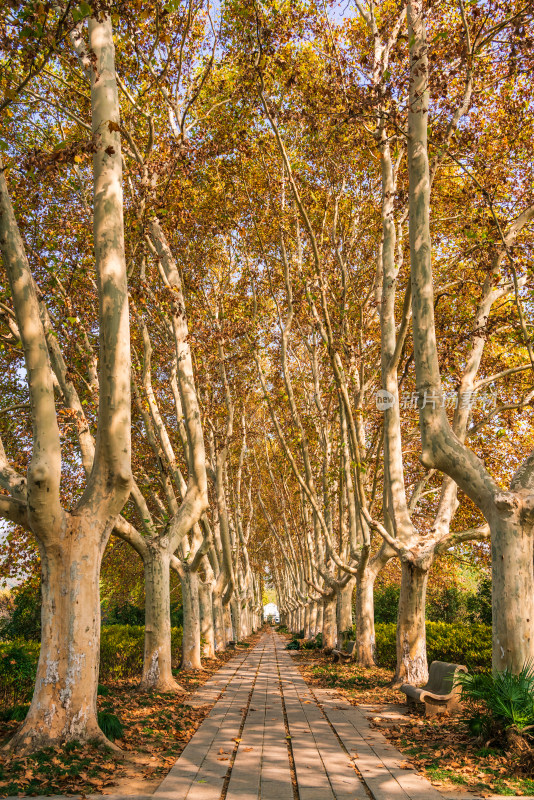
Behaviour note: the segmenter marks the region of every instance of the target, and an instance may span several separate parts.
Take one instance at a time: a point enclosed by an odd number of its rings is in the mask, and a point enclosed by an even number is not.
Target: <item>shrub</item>
[[[492,621],[491,598],[491,579],[483,576],[475,593],[455,586],[448,586],[428,596],[426,607],[426,620],[453,624],[460,624],[466,619],[474,623],[482,623],[490,625]],[[375,589],[374,602],[374,611],[375,623],[392,623],[397,621],[400,586],[394,583]]]
[[[8,708],[0,713],[0,720],[5,722],[9,721],[13,721],[22,722],[26,717],[30,707],[29,703],[23,705],[18,705]]]
[[[23,704],[31,699],[35,682],[40,647],[38,643],[34,642],[16,641],[12,642],[0,643],[0,697],[2,701],[1,706],[8,707]]]
[[[123,734],[123,727],[120,721],[116,715],[112,713],[100,711],[97,716],[98,724],[103,733],[111,742],[118,738],[122,738]]]
[[[301,645],[302,649],[308,650],[317,649],[322,649],[322,633],[318,633],[315,637],[311,639],[306,641],[302,641]]]
[[[491,667],[492,645],[491,626],[479,623],[462,625],[428,621],[426,625],[427,651],[429,663],[435,660],[464,664],[470,668],[487,668]],[[396,664],[396,623],[376,624],[376,637],[377,659],[380,666],[394,668]]]
[[[0,621],[0,637],[5,640],[12,641],[20,638],[33,641],[40,641],[41,633],[41,595],[40,580],[33,578],[15,588],[12,593],[12,609],[9,617],[5,620]]]
[[[400,590],[400,586],[393,584],[389,584],[379,589],[377,588],[374,595],[374,613],[375,623],[392,623],[396,622],[397,616]]]
[[[103,681],[141,676],[143,665],[144,643],[144,626],[113,625],[102,627],[101,634],[100,667],[100,676]],[[178,666],[181,654],[182,628],[171,628],[171,644],[174,666]]]
[[[490,577],[484,577],[480,582],[475,594],[470,595],[467,602],[467,611],[469,619],[473,622],[480,622],[488,625],[492,625],[492,585]]]
[[[488,712],[486,719],[496,728],[506,732],[512,729],[523,735],[534,736],[534,667],[526,664],[518,674],[505,670],[494,675],[490,673],[472,674],[465,674],[457,677],[457,684],[462,685],[462,698],[482,702],[485,706]],[[478,734],[477,725],[471,724],[485,719],[478,714],[470,722],[470,728],[474,734]]]
[[[468,602],[474,595],[453,585],[444,588],[433,596],[427,604],[426,611],[426,617],[428,621],[442,622],[451,624],[455,624],[466,617]]]
[[[115,604],[108,609],[103,616],[105,625],[123,625],[140,626],[144,625],[145,619],[145,614],[144,609],[138,607],[127,601],[121,604]]]
[[[0,706],[5,708],[29,702],[33,693],[40,648],[39,643],[20,640],[10,642],[0,643]],[[144,626],[117,626],[102,627],[101,641],[100,676],[102,680],[111,680],[140,677],[142,672],[144,647]],[[171,628],[171,641],[174,665],[178,665],[181,656],[182,628]],[[104,697],[107,693],[106,687],[99,685],[98,692]]]
[[[170,609],[170,614],[171,626],[178,628],[183,628],[183,605],[179,602],[172,602]]]

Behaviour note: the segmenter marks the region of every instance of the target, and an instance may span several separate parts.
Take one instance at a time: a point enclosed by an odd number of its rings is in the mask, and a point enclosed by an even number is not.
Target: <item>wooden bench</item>
[[[451,712],[459,709],[461,697],[461,687],[456,684],[456,677],[458,673],[468,671],[465,666],[445,662],[435,661],[430,664],[428,683],[420,689],[410,684],[403,684],[399,689],[407,695],[407,705],[414,705],[418,702],[424,702],[426,715],[430,717],[445,711]]]
[[[346,662],[350,660],[354,649],[355,643],[354,641],[348,641],[346,645],[346,649],[342,650],[334,649],[332,650],[333,660],[335,662]]]

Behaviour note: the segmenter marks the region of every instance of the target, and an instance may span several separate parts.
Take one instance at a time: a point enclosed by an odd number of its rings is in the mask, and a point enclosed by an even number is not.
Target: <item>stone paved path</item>
[[[264,635],[256,646],[245,654],[241,654],[204,686],[191,702],[196,705],[212,702],[219,692],[221,696],[154,795],[154,800],[370,800],[443,800],[443,796],[427,781],[411,770],[404,770],[398,765],[406,759],[379,732],[371,728],[366,718],[357,708],[327,692],[313,693],[304,681],[284,647],[285,641],[273,632]]]

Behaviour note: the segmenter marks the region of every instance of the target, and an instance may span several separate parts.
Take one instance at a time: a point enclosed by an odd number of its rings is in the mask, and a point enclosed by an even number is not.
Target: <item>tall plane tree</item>
[[[483,463],[450,426],[444,408],[435,323],[430,224],[430,174],[428,154],[429,67],[425,17],[421,0],[410,0],[408,7],[410,54],[410,93],[408,115],[408,147],[411,277],[413,301],[413,333],[418,395],[420,399],[430,396],[437,399],[432,403],[418,403],[423,462],[426,467],[439,469],[451,477],[484,514],[491,530],[493,590],[493,668],[519,670],[534,657],[534,638],[531,631],[534,612],[533,529],[534,519],[534,453],[530,454],[513,476],[508,490],[504,491],[486,469]],[[517,234],[517,229],[534,219],[534,206],[530,206],[502,233],[502,244],[512,260],[509,249]]]
[[[122,166],[118,99],[111,20],[106,14],[91,16],[88,25],[90,58],[85,61],[91,77],[94,200],[93,215],[94,254],[98,292],[100,332],[99,373],[100,391],[95,456],[82,496],[70,512],[63,507],[60,492],[62,461],[60,435],[54,397],[54,383],[44,327],[40,316],[38,294],[8,190],[4,169],[0,173],[0,248],[11,291],[13,307],[23,349],[33,431],[33,450],[26,476],[18,474],[3,456],[0,468],[0,482],[6,494],[2,495],[0,509],[3,517],[28,529],[39,542],[42,570],[42,640],[35,691],[27,718],[10,745],[20,753],[71,740],[106,739],[98,727],[96,711],[100,630],[99,575],[103,552],[116,520],[130,492],[130,342],[123,221]]]

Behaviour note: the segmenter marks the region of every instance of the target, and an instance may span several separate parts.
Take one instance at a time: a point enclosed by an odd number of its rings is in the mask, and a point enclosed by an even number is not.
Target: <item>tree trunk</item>
[[[323,648],[335,648],[337,640],[337,621],[336,617],[337,603],[337,598],[335,594],[333,598],[325,599],[323,603]]]
[[[525,664],[532,662],[534,655],[533,625],[534,621],[533,527],[532,518],[523,506],[522,499],[518,494],[504,493],[496,498],[498,512],[490,522],[492,549],[492,605],[493,649],[492,666],[494,671],[501,671],[507,668],[517,674]]]
[[[317,605],[316,622],[316,634],[320,633],[323,634],[324,612],[324,603],[320,601]]]
[[[170,558],[168,553],[159,547],[149,545],[147,555],[144,561],[145,591],[145,636],[143,674],[140,688],[147,691],[170,692],[184,691],[175,680],[172,674],[171,634],[170,613]]]
[[[309,619],[309,635],[310,639],[314,639],[318,632],[317,623],[317,603],[313,601],[310,602]]]
[[[212,594],[211,583],[200,580],[199,585],[199,601],[201,638],[203,642],[202,647],[202,655],[206,658],[215,658],[215,644]]]
[[[241,619],[241,633],[240,640],[246,639],[250,635],[251,631],[251,621],[250,602],[247,602],[245,606],[242,610]]]
[[[30,708],[22,727],[8,745],[16,753],[31,751],[72,740],[86,741],[96,739],[110,744],[98,727],[96,701],[99,669],[100,621],[99,576],[103,551],[108,535],[96,535],[97,522],[92,518],[90,531],[80,517],[66,516],[64,529],[53,544],[40,543],[42,608],[41,615],[41,648],[34,692]]]
[[[402,558],[401,586],[399,604],[397,626],[397,662],[396,671],[393,681],[393,685],[408,683],[415,685],[423,685],[428,679],[428,669],[426,649],[426,632],[425,619],[426,591],[430,564],[421,565],[406,558]]]
[[[363,667],[370,667],[375,666],[375,653],[376,647],[374,613],[374,591],[375,575],[364,575],[357,581],[356,588],[355,619],[356,627],[356,641],[353,653],[353,660]]]
[[[225,638],[226,642],[231,641],[235,641],[237,638],[237,632],[234,631],[232,621],[231,610],[229,604],[223,605],[223,614],[225,630]]]
[[[241,601],[238,593],[234,591],[230,604],[230,608],[234,638],[236,642],[240,640],[241,636],[242,615],[241,611]]]
[[[226,648],[226,642],[225,627],[224,614],[221,595],[214,591],[212,596],[213,612],[214,629],[215,649],[216,652],[223,652]]]
[[[182,670],[197,670],[202,668],[200,650],[200,620],[199,597],[199,577],[197,573],[191,571],[185,566],[183,575],[181,576],[183,611]]]
[[[310,617],[309,616],[309,601],[304,608],[304,639],[306,640],[310,639],[309,621]]]
[[[338,648],[342,647],[343,634],[352,633],[353,620],[352,611],[352,598],[355,582],[355,578],[351,578],[348,582],[346,586],[342,588],[337,597],[337,640]]]

